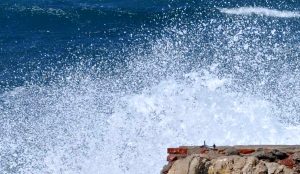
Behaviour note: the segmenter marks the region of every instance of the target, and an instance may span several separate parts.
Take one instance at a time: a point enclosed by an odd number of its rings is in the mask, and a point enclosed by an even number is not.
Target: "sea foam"
[[[219,10],[223,13],[229,14],[232,15],[256,15],[272,17],[285,18],[299,18],[300,16],[300,12],[296,11],[291,11],[281,10],[271,9],[263,7],[240,7],[238,8],[219,8]]]

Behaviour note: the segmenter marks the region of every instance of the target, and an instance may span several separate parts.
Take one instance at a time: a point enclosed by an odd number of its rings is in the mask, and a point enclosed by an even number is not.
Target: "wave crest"
[[[291,11],[271,9],[266,8],[262,7],[242,7],[238,8],[219,8],[219,9],[222,13],[234,15],[256,15],[272,17],[285,18],[299,18],[300,16],[300,12],[295,11]]]

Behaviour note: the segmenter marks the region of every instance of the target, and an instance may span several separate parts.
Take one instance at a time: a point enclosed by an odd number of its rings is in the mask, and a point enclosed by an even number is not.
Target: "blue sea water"
[[[200,145],[205,139],[208,143],[225,144],[299,144],[300,126],[299,108],[300,102],[300,2],[296,0],[282,1],[195,0],[191,1],[175,0],[71,0],[1,0],[0,7],[0,173],[157,173],[164,164],[165,150],[168,146],[191,145]]]

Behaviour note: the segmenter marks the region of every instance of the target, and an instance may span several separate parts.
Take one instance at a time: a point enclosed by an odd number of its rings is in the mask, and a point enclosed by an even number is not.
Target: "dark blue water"
[[[99,63],[95,55],[101,55],[101,59],[124,59],[123,57],[113,58],[107,55],[113,50],[118,52],[125,45],[131,44],[135,40],[143,40],[146,32],[159,36],[161,34],[160,30],[171,22],[176,22],[178,16],[183,16],[184,20],[191,23],[197,20],[209,20],[213,18],[224,18],[217,12],[216,7],[260,6],[285,10],[295,10],[299,9],[299,2],[295,1],[291,2],[277,1],[245,1],[241,2],[237,1],[156,1],[49,1],[10,1],[3,0],[0,4],[0,21],[1,25],[0,34],[0,86],[22,86],[26,81],[30,81],[33,72],[49,69],[61,69],[65,64],[69,65],[83,60],[79,60],[78,56],[74,58],[70,55],[78,51],[85,52],[79,54],[88,55],[86,59],[93,60]],[[288,25],[293,30],[298,30],[298,24],[297,20],[279,22],[278,27],[285,27],[281,25]],[[143,27],[142,36],[137,36],[138,31]],[[115,60],[111,60],[108,66],[113,66]],[[269,23],[266,19],[265,23]]]
[[[254,0],[250,1],[202,0],[196,1],[168,0],[71,0],[1,0],[0,7],[0,173],[108,173],[157,173],[162,164],[161,160],[164,156],[164,150],[168,145],[196,144],[204,139],[221,144],[299,143],[299,139],[293,138],[288,128],[293,125],[295,136],[297,136],[300,120],[300,1],[268,1]],[[253,140],[249,135],[258,136],[257,140]],[[141,168],[146,168],[141,172],[135,172]],[[145,148],[149,153],[144,156]],[[223,10],[232,10],[232,14]],[[210,129],[216,125],[217,129]]]

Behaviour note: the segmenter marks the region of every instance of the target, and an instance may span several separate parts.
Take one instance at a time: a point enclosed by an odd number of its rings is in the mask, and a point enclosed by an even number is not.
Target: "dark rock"
[[[211,162],[210,161],[206,159],[202,159],[202,160],[198,167],[198,173],[196,174],[207,174],[208,172],[209,166],[210,168]]]
[[[171,162],[169,163],[162,168],[164,169],[162,169],[160,174],[167,174],[171,167],[172,167],[173,163]]]
[[[286,158],[289,156],[287,154],[276,149],[272,150],[271,152],[277,159],[281,160]]]
[[[288,158],[288,155],[285,153],[276,149],[269,151],[260,151],[256,152],[256,155],[255,155],[258,159],[267,161],[272,162],[285,159]]]
[[[231,155],[239,155],[239,151],[235,148],[231,147],[232,148],[228,148],[224,151],[226,156],[227,154],[228,156]]]
[[[258,152],[255,154],[255,158],[256,157],[260,160],[266,160],[264,161],[274,162],[276,160],[276,156],[272,153],[271,152],[261,151],[262,152]]]

